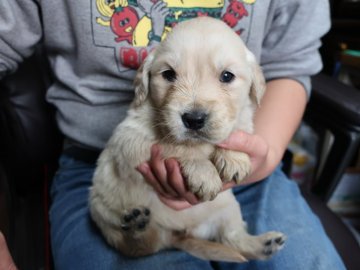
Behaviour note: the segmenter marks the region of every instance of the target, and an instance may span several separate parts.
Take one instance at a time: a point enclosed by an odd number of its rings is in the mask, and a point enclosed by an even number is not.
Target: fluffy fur
[[[199,18],[180,23],[169,35],[146,59],[135,78],[135,98],[126,118],[116,129],[99,159],[90,194],[90,205],[91,215],[110,245],[129,256],[142,256],[151,254],[165,248],[175,247],[186,251],[198,257],[209,260],[243,262],[250,259],[266,259],[282,248],[286,237],[281,232],[269,232],[255,237],[247,233],[238,203],[230,190],[220,192],[223,182],[235,180],[238,184],[249,174],[251,166],[248,154],[219,149],[215,144],[227,138],[232,131],[239,129],[249,132],[253,131],[253,113],[263,94],[265,87],[263,75],[252,54],[237,35],[221,21],[209,18]],[[140,164],[150,158],[150,148],[155,143],[162,144],[164,158],[174,157],[179,161],[189,189],[205,202],[186,210],[176,211],[164,205],[158,198],[152,187],[145,182],[142,176],[135,168]]]

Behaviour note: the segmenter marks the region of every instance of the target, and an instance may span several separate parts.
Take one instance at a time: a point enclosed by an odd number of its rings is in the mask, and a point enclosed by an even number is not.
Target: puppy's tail
[[[243,262],[247,262],[247,259],[237,251],[230,247],[220,243],[196,238],[193,238],[189,236],[182,236],[174,235],[173,238],[173,243],[172,243],[174,247],[185,251],[196,257],[206,260],[217,261],[232,262],[236,262],[240,263]]]

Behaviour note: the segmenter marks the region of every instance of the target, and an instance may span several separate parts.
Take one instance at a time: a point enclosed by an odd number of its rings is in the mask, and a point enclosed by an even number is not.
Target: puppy
[[[99,158],[90,193],[90,211],[92,217],[109,244],[128,256],[142,256],[152,254],[162,249],[174,247],[184,250],[202,259],[222,261],[242,262],[252,259],[267,259],[283,247],[286,238],[281,232],[270,232],[257,236],[253,236],[247,233],[238,204],[230,190],[220,192],[224,182],[231,181],[239,183],[250,173],[251,166],[248,154],[221,149],[214,146],[228,137],[233,130],[240,129],[251,133],[253,129],[252,119],[254,110],[259,103],[265,88],[264,78],[254,57],[235,33],[224,23],[218,20],[204,17],[180,23],[156,49],[146,58],[135,79],[135,98],[126,118],[115,130],[106,147]],[[187,186],[203,203],[181,211],[176,211],[164,205],[159,199],[152,187],[145,182],[142,176],[135,168],[140,164],[150,158],[150,147],[156,143],[161,144],[165,158],[174,157],[179,161]]]

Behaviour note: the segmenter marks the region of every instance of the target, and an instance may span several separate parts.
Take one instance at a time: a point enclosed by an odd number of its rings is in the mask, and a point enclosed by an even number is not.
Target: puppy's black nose
[[[206,120],[208,116],[207,114],[201,111],[193,111],[185,113],[181,117],[185,127],[189,129],[196,130],[198,130],[204,127]]]

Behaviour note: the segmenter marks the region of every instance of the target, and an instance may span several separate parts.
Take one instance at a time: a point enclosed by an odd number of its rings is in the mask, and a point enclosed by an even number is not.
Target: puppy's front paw
[[[212,163],[208,160],[191,160],[187,161],[181,161],[182,172],[186,180],[188,189],[193,193],[202,201],[206,201],[213,200],[222,189],[222,182],[216,169]]]
[[[251,170],[251,164],[249,156],[246,154],[241,152],[237,152],[229,150],[220,149],[216,149],[213,156],[212,160],[214,164],[218,171],[221,178],[223,182],[235,181],[236,184],[239,184],[243,180],[250,174]]]

